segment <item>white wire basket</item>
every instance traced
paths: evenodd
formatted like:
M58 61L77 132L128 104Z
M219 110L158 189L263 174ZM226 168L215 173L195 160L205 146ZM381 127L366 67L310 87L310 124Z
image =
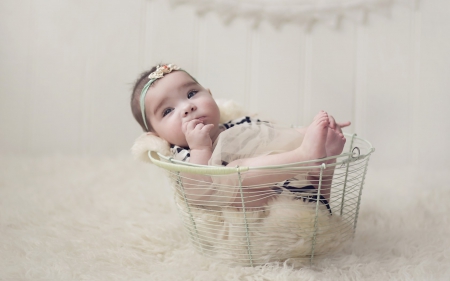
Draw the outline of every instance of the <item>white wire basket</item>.
M337 252L351 242L357 225L362 191L370 157L374 149L370 142L355 135L346 134L347 141L344 152L340 155L323 159L278 166L250 167L225 167L196 165L176 160L151 151L148 153L152 162L168 171L173 184L175 199L182 221L193 245L203 255L228 263L249 266L263 265L269 262L286 262L296 265L312 264L315 259ZM283 182L269 182L255 186L243 186L243 178L261 176L276 173L288 173L295 175ZM206 203L192 196L192 189L197 194L205 194L213 190L217 191L216 198L220 199ZM262 201L268 202L262 206L254 203ZM203 175L208 181L199 179L198 175ZM316 171L315 176L309 176L312 170Z

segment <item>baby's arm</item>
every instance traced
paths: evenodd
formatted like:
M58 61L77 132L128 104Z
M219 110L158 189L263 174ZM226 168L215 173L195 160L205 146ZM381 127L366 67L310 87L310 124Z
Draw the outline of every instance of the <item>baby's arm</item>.
M182 124L182 130L185 135L190 151L190 157L189 162L194 164L207 165L212 155L212 141L209 133L214 126L213 124L204 125L198 118ZM190 200L194 200L199 204L203 201L209 201L213 191L209 186L212 181L210 176L188 173L182 173L183 181L183 185L185 188L185 194Z

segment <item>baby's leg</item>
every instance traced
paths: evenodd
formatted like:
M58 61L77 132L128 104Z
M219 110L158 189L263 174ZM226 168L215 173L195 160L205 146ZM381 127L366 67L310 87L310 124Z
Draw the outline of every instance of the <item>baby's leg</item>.
M326 157L326 146L329 121L329 115L322 111L317 114L312 123L306 130L302 145L295 150L282 153L256 157L252 158L239 159L231 162L226 166L248 166L252 167L289 164L318 159ZM247 187L280 182L293 177L298 174L298 171L287 171L284 173L267 173L264 171L253 170L246 172L243 180L242 185ZM272 197L265 194L258 198L254 195L252 200L248 200L250 196L245 196L245 202L252 201L252 206L262 206ZM320 171L320 169L310 172L317 175ZM323 162L310 163L310 165L319 165ZM252 190L264 193L264 190ZM250 189L247 193L250 195Z
M329 128L327 135L327 141L326 145L327 157L339 155L342 153L346 140L343 134L341 127L336 123L335 123L334 119L331 115L330 118L330 124L332 124L335 126ZM346 124L350 124L349 122L347 123L343 123ZM336 161L334 160L333 164Z
M329 117L327 113L322 111L315 116L313 121L310 126L309 125L305 132L304 138L301 145L295 151L298 158L296 162L299 162L324 158L327 156L326 145L327 139L327 135L329 124ZM319 165L321 163L316 163Z
M301 146L292 151L249 158L239 159L231 162L227 165L232 167L239 166L255 167L275 165L282 165L318 159L326 157L326 142L329 122L329 118L326 112L321 111L314 119L311 125L307 129ZM281 180L285 179L281 174Z
M339 125L334 122L334 118L330 115L330 125L332 122L335 128L328 128L326 145L327 157L339 155L342 153L346 140ZM321 194L329 201L330 197L331 188L335 167L330 167L325 169L322 176ZM310 175L309 179L317 189L318 188L319 178L317 175ZM336 159L331 159L326 161L327 166L328 165L336 163Z

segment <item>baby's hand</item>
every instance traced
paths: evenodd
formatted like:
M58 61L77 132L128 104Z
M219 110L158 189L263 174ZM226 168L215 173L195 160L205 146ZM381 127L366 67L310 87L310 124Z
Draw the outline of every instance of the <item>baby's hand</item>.
M210 136L210 132L214 125L210 124L205 125L203 122L197 119L193 119L193 120L183 123L182 128L183 133L185 134L186 140L188 144L190 149L207 150L212 150L212 141Z

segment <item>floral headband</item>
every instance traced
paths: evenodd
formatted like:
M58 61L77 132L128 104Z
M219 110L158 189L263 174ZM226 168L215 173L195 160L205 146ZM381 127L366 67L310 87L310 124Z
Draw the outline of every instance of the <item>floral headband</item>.
M146 83L141 92L140 99L140 107L143 120L145 126L148 132L149 128L146 122L145 105L144 101L149 88L155 81L161 78L166 74L170 73L173 71L180 70L185 72L196 82L198 81L197 80L184 70L173 64L168 64L164 65L159 65L157 66L155 71L151 73L148 77L150 80Z

